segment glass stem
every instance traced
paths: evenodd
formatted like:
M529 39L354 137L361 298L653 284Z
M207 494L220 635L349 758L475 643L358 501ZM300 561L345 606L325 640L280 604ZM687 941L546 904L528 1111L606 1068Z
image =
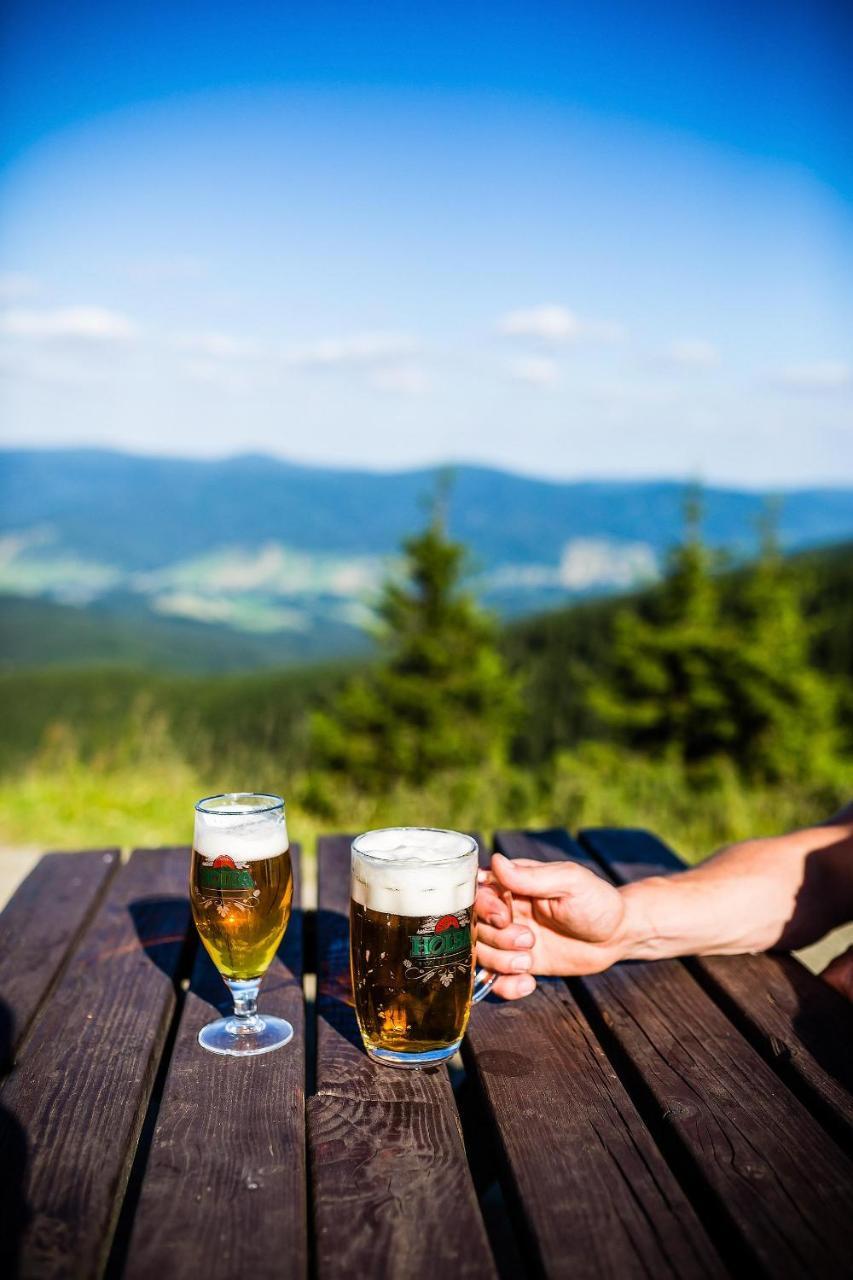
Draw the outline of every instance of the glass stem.
M257 1000L261 982L260 978L245 980L224 979L231 993L234 1005L234 1018L238 1034L256 1030L260 1021L257 1012Z

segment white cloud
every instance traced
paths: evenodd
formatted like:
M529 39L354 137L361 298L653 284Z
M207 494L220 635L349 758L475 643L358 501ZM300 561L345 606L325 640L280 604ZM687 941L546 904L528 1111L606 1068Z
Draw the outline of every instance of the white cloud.
M26 273L12 271L0 273L0 301L11 303L31 297L38 292L39 284L35 277Z
M413 396L423 396L429 389L429 379L424 369L413 363L407 363L396 365L379 367L369 377L369 386L381 391Z
M498 331L506 336L532 338L545 342L557 344L568 343L581 339L603 342L619 341L624 335L623 327L613 322L584 319L564 306L557 304L543 304L538 306L510 311L499 318L497 325Z
M666 350L665 355L669 361L682 367L695 369L710 368L718 364L720 359L718 349L708 340L692 338L673 341Z
M798 390L836 390L845 388L853 384L853 371L848 363L838 360L823 360L805 364L789 366L779 372L779 381L788 387Z
M498 331L509 336L533 337L552 342L560 342L571 341L581 334L581 323L577 316L566 308L556 304L544 304L531 308L514 310L505 314L498 322Z
M137 327L122 313L94 306L75 306L64 308L36 310L17 308L10 309L0 316L0 331L12 337L39 341L76 339L101 342L125 341L135 336Z
M510 375L515 379L542 387L554 386L559 380L559 367L555 361L547 357L531 355L518 358L510 363L509 368Z
M411 336L399 333L378 331L357 333L342 337L323 339L290 347L284 354L285 363L298 366L323 365L328 366L350 363L370 363L411 354L418 349L418 344Z
M177 350L213 360L222 359L231 360L257 356L259 352L258 345L251 340L215 331L174 334L172 341Z

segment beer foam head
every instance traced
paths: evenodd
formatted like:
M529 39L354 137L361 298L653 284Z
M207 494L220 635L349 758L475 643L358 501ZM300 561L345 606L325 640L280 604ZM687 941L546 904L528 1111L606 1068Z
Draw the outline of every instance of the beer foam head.
M194 849L203 856L212 859L222 856L229 856L237 863L273 857L287 851L288 839L283 801L280 797L247 793L227 793L199 801L195 810Z
M390 828L365 833L355 840L352 847L352 898L373 911L421 918L461 911L471 907L475 897L478 848L472 837L457 832L416 828Z

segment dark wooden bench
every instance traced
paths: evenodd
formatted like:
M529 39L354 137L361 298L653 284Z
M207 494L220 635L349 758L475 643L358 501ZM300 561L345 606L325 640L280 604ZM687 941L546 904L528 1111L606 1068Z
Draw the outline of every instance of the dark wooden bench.
M533 996L510 1005L490 998L475 1009L463 1049L464 1067L406 1074L373 1065L360 1048L347 979L349 837L320 840L318 910L303 914L297 885L292 925L264 984L262 1007L290 1019L297 1036L283 1051L242 1062L204 1054L195 1041L199 1028L226 1004L226 991L195 937L187 901L187 849L138 850L122 865L115 849L45 856L0 914L0 1045L5 1070L0 1096L0 1276L179 1278L353 1277L588 1277L841 1276L853 1274L853 1009L791 957L771 955L625 964L592 978L540 981ZM510 857L575 858L618 882L680 867L674 853L645 831L499 832L495 844ZM316 974L316 1003L303 998L303 974Z

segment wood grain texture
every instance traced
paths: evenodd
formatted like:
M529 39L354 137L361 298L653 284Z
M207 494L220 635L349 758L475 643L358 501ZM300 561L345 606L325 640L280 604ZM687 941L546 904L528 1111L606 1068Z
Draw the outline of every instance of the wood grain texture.
M721 1217L736 1231L745 1247L774 1278L846 1274L853 1248L853 1216L850 1212L853 1166L814 1119L677 961L660 961L653 964L624 965L581 981L630 1070L633 1086L644 1095L655 1123L704 1189L695 1195L711 1195Z
M99 1275L109 1249L113 1228L175 1001L174 983L190 926L187 882L189 850L138 850L118 872L39 1017L0 1096L4 1122L0 1128L0 1162L7 1168L17 1163L24 1178L18 1194L21 1211L3 1233L4 1260L22 1276L48 1280ZM15 1148L19 1134L26 1134L23 1152Z
M853 1006L808 970L795 957L780 953L755 955L693 957L685 963L722 1008L733 1018L761 1053L849 1151L853 1148ZM592 829L580 833L580 840L611 872L618 882L628 883L652 874L664 874L684 868L684 864L668 846L646 831Z
M316 1269L319 1277L364 1275L373 1280L421 1279L444 1275L477 1279L495 1274L468 1170L455 1108L419 1102L378 1102L327 1095L312 1098L308 1107L315 1182Z
M0 916L0 997L5 1005L1 1051L4 1065L10 1051L22 1041L39 1006L60 972L108 882L120 862L117 848L91 851L45 854L19 886Z
M618 965L601 974L575 980L580 1002L667 1155L690 1186L693 1205L705 1221L718 1224L714 1242L731 1249L742 1266L751 1259L773 1277L847 1274L853 1241L853 1216L850 1211L853 1165L698 984L679 960ZM573 841L550 834L537 844L555 851L558 844L584 862L589 859ZM537 842L515 836L512 848L536 856Z
M317 1276L324 1280L360 1273L381 1280L422 1280L445 1272L475 1280L494 1280L495 1269L465 1155L460 1125L446 1069L403 1071L377 1065L366 1057L358 1034L350 990L348 958L349 862L350 837L329 837L319 840L317 945L318 974L317 1094L308 1103L308 1134L312 1184Z
M243 1060L219 1057L202 1049L196 1039L201 1028L230 1007L227 990L203 947L199 947L190 987L181 1016L134 1221L124 1274L127 1280L146 1280L155 1275L177 1280L203 1273L208 1280L245 1276L257 1280L284 1276L294 1280L307 1274L307 1236L304 1081L305 1077L302 972L302 917L299 888L299 849L293 845L294 910L284 941L262 984L259 1011L289 1019L294 1028L294 1039L278 1051Z
M480 1083L502 1156L504 1193L513 1207L531 1269L548 1276L593 1280L639 1277L706 1277L727 1275L703 1229L564 982L540 978L536 992L519 1002L484 1001L471 1015L464 1053L468 1073Z

